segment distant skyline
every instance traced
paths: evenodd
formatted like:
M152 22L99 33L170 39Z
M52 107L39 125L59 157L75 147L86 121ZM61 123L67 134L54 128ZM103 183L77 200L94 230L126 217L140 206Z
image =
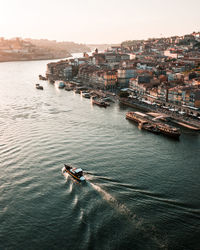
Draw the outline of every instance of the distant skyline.
M170 0L166 1L158 0L106 0L39 0L6 0L1 2L0 7L0 36L8 39L13 37L17 37L39 39L45 39L61 41L73 41L79 43L85 43L90 44L95 43L99 44L104 43L120 43L125 40L144 39L155 37L166 37L174 35L181 35L191 33L194 31L200 31L200 17L199 13L200 7L200 0Z

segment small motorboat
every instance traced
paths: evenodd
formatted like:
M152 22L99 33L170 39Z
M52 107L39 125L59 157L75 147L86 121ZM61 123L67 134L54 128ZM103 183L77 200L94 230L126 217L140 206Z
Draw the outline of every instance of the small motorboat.
M83 175L83 170L81 168L77 168L64 164L64 166L62 170L63 175L65 173L66 173L70 174L73 178L77 180L83 182L81 181L85 181L85 177Z
M82 93L81 92L81 90L79 89L75 89L75 93L78 94Z
M36 84L36 88L42 90L43 90L43 86L39 85L41 84Z
M63 89L65 87L65 83L63 82L59 82L58 88Z
M47 78L41 75L39 75L39 80L43 80L46 81L47 79Z
M70 91L73 90L73 87L69 85L66 85L65 88L66 91Z
M88 92L82 92L82 96L85 98L90 99L91 96L90 95Z
M105 107L105 108L110 105L110 104L104 101L100 100L93 99L92 102L92 103L97 105L101 107Z
M108 97L106 97L102 99L103 101L108 102L115 103L115 102L112 98Z

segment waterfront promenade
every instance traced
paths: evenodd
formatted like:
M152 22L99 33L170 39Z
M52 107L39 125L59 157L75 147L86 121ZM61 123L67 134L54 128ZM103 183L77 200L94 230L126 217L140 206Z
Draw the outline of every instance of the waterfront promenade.
M78 86L83 85L87 87L89 92L93 93L101 98L105 98L107 96L111 96L115 101L119 101L121 104L147 112L154 112L163 114L163 115L168 117L170 121L180 126L193 130L200 131L200 119L197 117L192 116L188 114L190 110L186 107L180 107L171 103L164 102L158 101L156 103L152 101L151 104L147 102L142 101L142 98L135 97L135 98L130 97L126 98L120 98L119 95L111 91L107 90L101 90L92 88L88 86L86 82L82 83L80 81ZM168 110L170 109L166 107L170 107L171 106L175 107L178 111L178 108L186 110L187 111L183 114L177 113L179 112ZM147 96L143 96L144 99ZM76 85L73 86L76 88ZM73 84L76 82L72 82Z
M128 98L119 98L120 103L135 108L141 109L141 110L150 112L152 111L162 113L166 115L171 119L169 120L181 126L194 130L200 130L200 121L196 120L199 118L194 119L196 118L189 117L187 114L182 115L176 112L171 111L163 108L161 106L155 105L151 105L147 103L140 101L136 99Z

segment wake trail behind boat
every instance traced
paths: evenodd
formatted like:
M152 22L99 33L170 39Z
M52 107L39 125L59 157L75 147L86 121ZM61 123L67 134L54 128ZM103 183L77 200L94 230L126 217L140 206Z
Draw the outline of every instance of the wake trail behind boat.
M91 186L97 191L99 192L97 193L100 193L103 198L110 203L115 206L120 213L125 215L132 219L133 217L136 218L136 215L131 212L125 205L121 203L115 198L107 192L104 190L99 186L90 182Z
M102 180L113 183L118 183L120 185L118 182L119 181L111 178L100 176L102 175L95 174L91 172L84 172L87 177L87 179L94 179L88 176L98 177L98 180Z
M158 245L160 249L166 249L167 244L165 239L159 240L159 237L155 236L158 234L156 231L155 227L152 225L144 225L146 224L144 220L144 219L139 217L123 204L121 203L115 198L99 186L91 182L89 182L92 187L102 196L104 200L108 201L120 214L126 216L126 217L136 229L142 231L144 234L144 236L148 237L150 236L154 242Z

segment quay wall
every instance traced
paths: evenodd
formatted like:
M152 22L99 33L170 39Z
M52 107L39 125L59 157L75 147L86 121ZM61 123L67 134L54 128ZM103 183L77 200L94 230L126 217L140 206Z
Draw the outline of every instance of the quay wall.
M129 101L122 98L119 98L119 102L124 105L134 108L137 108L141 110L149 112L150 111L151 111L153 110L147 107L144 107L137 103L129 102Z
M200 123L194 122L196 123L192 122L186 121L181 118L177 117L174 115L169 115L170 117L170 121L183 127L193 130L200 131ZM152 108L147 106L145 107L138 103L133 102L129 102L129 101L123 98L119 98L119 102L127 106L139 109L140 110L148 112L156 112ZM161 111L159 110L159 112L163 112Z

